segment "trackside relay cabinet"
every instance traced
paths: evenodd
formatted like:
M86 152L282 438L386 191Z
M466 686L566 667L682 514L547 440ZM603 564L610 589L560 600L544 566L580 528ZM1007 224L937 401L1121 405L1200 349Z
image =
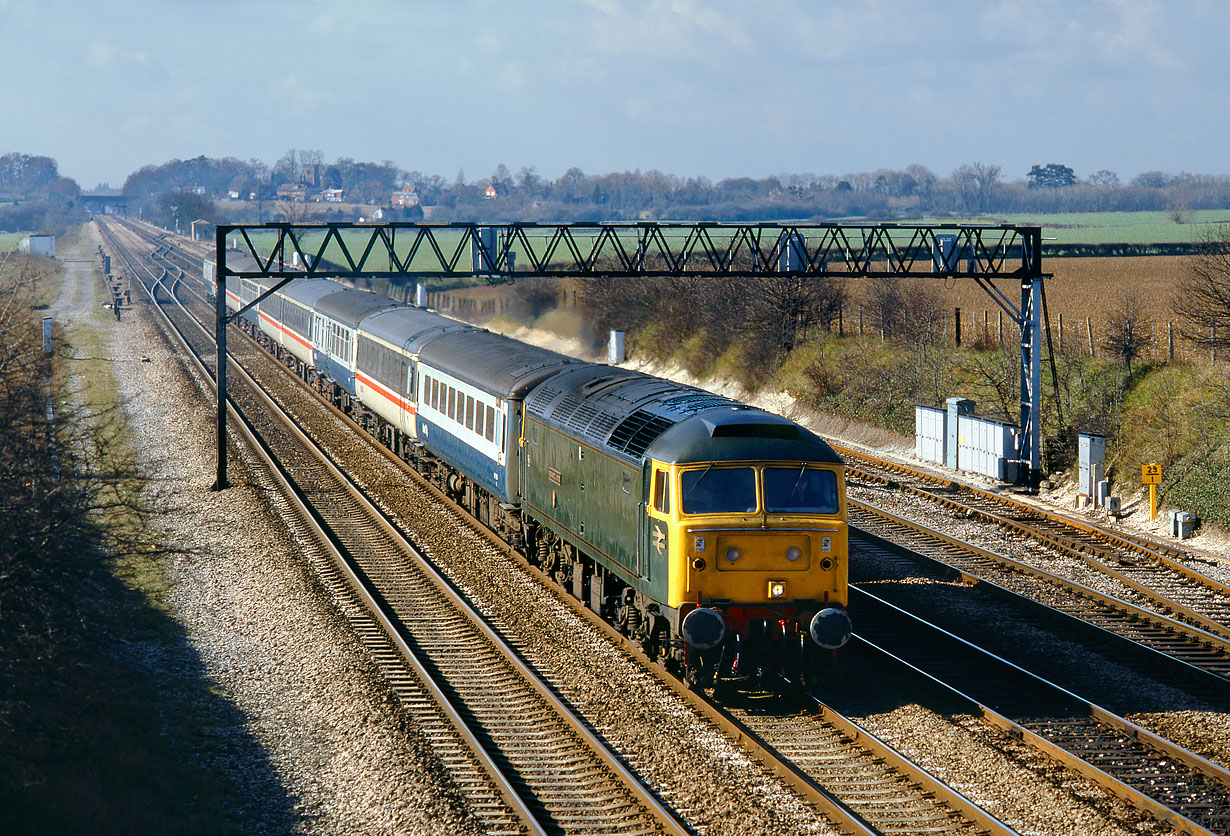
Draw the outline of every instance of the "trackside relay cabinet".
M1079 494L1084 496L1095 497L1098 483L1104 478L1105 462L1105 437L1100 435L1085 433L1079 433Z

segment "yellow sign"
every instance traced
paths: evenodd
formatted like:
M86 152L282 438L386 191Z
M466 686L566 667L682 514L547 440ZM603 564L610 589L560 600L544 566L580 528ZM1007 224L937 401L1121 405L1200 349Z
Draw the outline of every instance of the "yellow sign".
M1142 483L1148 485L1160 484L1162 481L1162 469L1160 465L1154 463L1142 465Z

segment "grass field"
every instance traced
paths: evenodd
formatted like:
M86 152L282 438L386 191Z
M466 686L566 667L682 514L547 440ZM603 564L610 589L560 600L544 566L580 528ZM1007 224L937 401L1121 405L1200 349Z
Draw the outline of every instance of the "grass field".
M999 215L970 218L964 222L983 223L1003 223L1042 226L1044 239L1049 243L1094 244L1114 243L1135 244L1168 243L1187 243L1197 241L1206 230L1221 224L1230 224L1230 210L1202 210L1182 212L1182 223L1176 223L1170 212L1161 211L1049 214L1035 215Z
M17 250L20 239L29 233L19 232L0 232L0 252L9 252Z

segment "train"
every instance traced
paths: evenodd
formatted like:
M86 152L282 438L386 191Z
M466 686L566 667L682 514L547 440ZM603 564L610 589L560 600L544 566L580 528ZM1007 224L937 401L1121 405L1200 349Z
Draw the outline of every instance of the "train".
M711 687L718 679L782 674L805 679L830 666L853 631L848 612L848 541L844 463L826 441L793 421L733 399L626 368L579 360L373 293L321 278L296 279L248 307L273 286L274 280L245 278L228 282L226 303L248 333L482 524L693 688ZM205 290L217 294L211 261L204 270Z

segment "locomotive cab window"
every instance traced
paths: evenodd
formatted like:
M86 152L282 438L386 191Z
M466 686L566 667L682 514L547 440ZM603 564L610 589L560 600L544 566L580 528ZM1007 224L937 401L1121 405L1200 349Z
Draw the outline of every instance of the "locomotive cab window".
M797 467L766 467L764 471L764 486L766 510L771 513L793 513L836 514L839 509L836 474L830 470L808 468L802 464Z
M690 514L738 513L751 513L757 510L757 486L756 471L749 467L728 468L709 465L703 468L685 471L681 476L682 501L681 506L683 513Z
M670 512L670 501L668 488L667 475L666 471L659 470L654 473L653 492L653 508L660 513L667 514Z

